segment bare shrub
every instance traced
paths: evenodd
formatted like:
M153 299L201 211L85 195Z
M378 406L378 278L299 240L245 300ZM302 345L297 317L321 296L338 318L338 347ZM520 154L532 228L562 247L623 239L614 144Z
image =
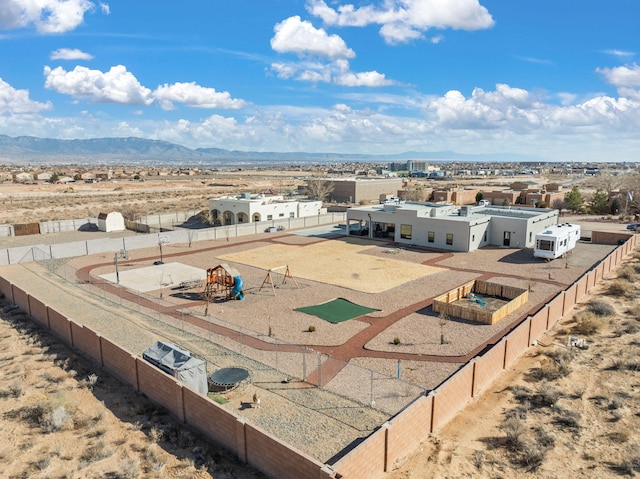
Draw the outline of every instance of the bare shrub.
M520 451L524 445L523 442L523 435L526 429L523 421L514 417L504 420L500 428L506 435L506 447L512 451Z
M627 265L620 270L618 274L618 279L626 280L627 281L631 282L635 282L637 277L637 269L630 265Z
M621 444L628 442L628 441L630 437L630 433L626 430L622 430L624 431L616 431L608 434L607 436L610 440L614 442L614 443Z
M603 301L594 301L589 303L588 303L587 307L590 312L599 317L604 317L613 316L617 313L614 308L610 303Z
M108 457L112 455L113 451L107 447L107 444L102 439L96 443L89 445L83 452L80 457L80 460L84 463L90 463L95 462Z
M123 479L136 479L140 477L141 473L140 461L138 457L134 456L129 456L123 458L119 463L119 467L118 478Z
M66 407L61 405L54 408L43 416L41 427L46 432L55 432L70 429L72 429L74 425L74 415Z
M25 393L25 388L24 384L22 380L18 378L15 378L10 384L8 388L8 391L13 397L18 398L24 395Z
M481 469L484 461L484 452L481 450L475 450L474 453L473 459L473 463L476 468L477 469Z
M562 393L550 383L544 380L539 386L534 397L537 404L543 406L554 406L557 402L562 396Z
M149 430L149 438L153 443L157 443L158 442L162 439L163 435L163 431L157 427L155 426Z
M574 434L578 432L581 426L580 423L581 416L577 411L561 408L555 408L556 415L554 419L553 418L553 423L557 425L574 431Z
M628 295L632 293L634 289L634 284L624 280L614 280L609 286L607 293L608 295L616 297L620 297Z
M579 334L588 335L592 335L596 333L600 330L602 323L600 319L596 317L596 315L590 312L584 312L576 316L577 324L573 328L573 332Z
M625 473L629 475L633 476L635 471L640 471L640 445L636 443L628 445L625 451L623 460L620 465L620 469Z

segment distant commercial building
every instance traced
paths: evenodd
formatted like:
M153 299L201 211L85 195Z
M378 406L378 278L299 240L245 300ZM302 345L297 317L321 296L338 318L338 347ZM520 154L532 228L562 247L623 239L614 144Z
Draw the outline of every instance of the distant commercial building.
M536 234L558 223L559 210L512 207L478 206L463 206L459 208L450 204L416 203L396 200L377 205L352 208L347 211L347 234L371 237L386 237L398 243L415 245L453 251L468 252L490 245L517 248L534 247Z
M333 191L327 196L331 201L338 202L358 203L372 201L377 203L382 195L397 195L398 191L403 186L403 182L401 178L394 177L392 178L362 178L340 179L326 179L333 184Z
M296 218L308 216L315 216L326 213L326 208L322 208L322 201L292 200L287 200L281 195L268 196L261 194L244 193L238 196L226 196L209 200L209 208L215 225L227 225L274 220L286 218Z

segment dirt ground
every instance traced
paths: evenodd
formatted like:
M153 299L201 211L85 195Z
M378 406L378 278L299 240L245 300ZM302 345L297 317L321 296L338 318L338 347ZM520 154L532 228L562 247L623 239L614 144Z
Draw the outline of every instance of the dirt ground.
M631 476L640 471L639 392L638 363L634 356L640 341L640 316L635 295L638 278L635 257L623 275L629 291L614 297L610 288L617 283L613 276L544 339L498 378L495 384L428 441L411 461L384 477L389 479L478 477L482 478L607 477ZM14 317L12 311L2 310L0 325L0 440L0 477L67 477L194 477L237 478L262 477L256 472L237 463L209 445L198 441L190 431L182 432L167 415L71 353L53 339L43 336ZM234 188L212 186L196 181L189 187L180 182L152 186L148 183L131 185L130 195L120 196L129 189L117 184L106 185L103 192L93 191L37 191L42 197L40 207L25 198L29 192L0 188L0 223L95 216L108 205L114 210L134 203L139 211L206 207L206 198L230 192ZM615 313L598 318L598 331L577 334L575 320L595 302L606 302ZM441 266L458 268L477 267L477 258L470 255L442 262ZM566 347L569 336L585 337L590 347L585 350ZM542 280L558 280L564 268L540 272ZM241 179L237 188L260 187ZM390 348L387 338L381 340L380 348ZM496 264L489 252L487 261ZM159 194L165 188L175 192ZM513 260L513 268L523 267Z
M0 477L10 479L29 478L66 479L87 478L137 478L256 479L264 476L250 467L242 465L219 448L203 441L193 432L177 422L166 412L121 383L102 372L99 367L70 350L56 339L34 326L23 313L0 299Z
M599 286L533 348L503 373L487 391L473 401L440 431L434 434L415 456L398 470L384 475L385 479L434 478L598 478L633 477L640 471L640 368L637 357L637 349L640 344L640 318L637 295L639 263L637 255ZM570 337L586 339L588 350L567 346ZM593 327L584 327L591 311L605 310L611 314L596 315ZM619 285L624 285L625 293L618 295Z

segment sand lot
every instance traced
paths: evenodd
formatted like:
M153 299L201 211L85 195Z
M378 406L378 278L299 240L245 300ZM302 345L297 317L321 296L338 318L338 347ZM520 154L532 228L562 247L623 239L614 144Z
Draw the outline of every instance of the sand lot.
M240 263L267 270L285 265L297 277L334 285L367 293L380 293L409 282L444 270L440 268L394 260L389 253L387 258L373 256L362 253L375 249L371 242L346 239L317 242L295 248L282 244L278 244L220 256L219 259L226 261Z

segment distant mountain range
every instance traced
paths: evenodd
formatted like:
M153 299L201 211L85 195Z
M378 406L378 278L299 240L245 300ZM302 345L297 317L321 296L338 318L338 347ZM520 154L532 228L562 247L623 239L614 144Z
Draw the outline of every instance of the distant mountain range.
M450 151L430 152L407 152L391 155L346 154L340 153L276 152L233 151L216 148L205 148L191 149L170 142L132 137L124 138L105 138L62 140L27 136L15 137L0 135L0 164L4 162L17 163L71 163L132 164L141 163L163 165L207 165L213 167L232 165L261 163L272 164L281 164L370 162L375 163L412 160L478 162L539 162L544 160L534 156L504 153L492 154L463 154Z

